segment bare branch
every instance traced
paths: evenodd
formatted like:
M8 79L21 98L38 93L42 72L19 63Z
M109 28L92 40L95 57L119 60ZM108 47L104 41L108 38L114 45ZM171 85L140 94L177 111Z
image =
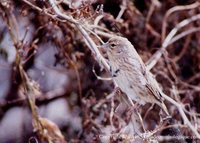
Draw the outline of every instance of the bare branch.
M127 7L127 0L123 0L121 5L120 6L120 13L119 11L117 18L116 16L116 21L119 21L120 19L124 13Z
M105 69L108 70L109 70L109 66L105 59L101 54L98 49L97 46L88 34L83 26L85 25L82 25L71 16L68 16L62 13L61 12L57 6L54 0L49 0L50 3L56 14L60 17L65 19L74 24L81 33L85 39L90 49L93 53L95 56L97 61L99 61L100 65L103 64Z
M200 14L196 14L198 15L195 15L189 18L182 21L175 26L170 32L164 41L163 40L162 47L147 61L146 66L147 64L147 69L150 70L154 67L162 55L163 53L169 45L171 42L171 41L175 35L178 31L179 30L185 26L192 22L200 19Z
M200 5L200 4L198 1L194 3L189 5L181 6L177 6L173 7L167 11L165 15L163 20L162 31L162 41L164 41L166 33L167 22L167 18L173 13L177 11L188 10L196 8Z

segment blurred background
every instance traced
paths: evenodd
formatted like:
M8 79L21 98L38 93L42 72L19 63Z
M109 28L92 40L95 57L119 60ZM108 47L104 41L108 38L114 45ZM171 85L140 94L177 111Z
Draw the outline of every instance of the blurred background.
M37 111L40 117L50 120L58 127L58 131L62 132L65 142L70 142L74 143L83 142L132 142L121 137L112 136L109 134L130 133L124 127L130 128L129 124L131 119L128 111L122 106L110 120L111 111L118 108L120 104L120 96L112 98L107 98L114 88L112 81L106 81L98 80L92 70L94 69L97 75L104 77L110 77L109 71L103 70L88 47L83 37L73 24L52 16L54 12L48 1L40 0L32 0L28 1L24 0L1 0L0 3L0 143L51 142L41 139L34 130L33 123L33 115L24 86L27 82L22 77L19 67L23 67L23 73L27 75L33 89L35 89L34 93ZM98 24L99 27L104 28L107 33L112 33L126 37L132 42L142 59L146 62L151 58L154 53L161 48L163 42L171 30L176 27L178 23L185 19L190 18L200 13L200 5L198 0L151 0L147 1L143 0L62 0L57 2L65 15L72 15L75 19L88 23L92 25L99 15L95 11L100 4L103 4L103 12ZM195 113L195 116L190 116L191 122L199 129L200 120L199 116L200 110L200 44L199 34L200 18L196 19L178 31L178 35L185 32L183 36L168 46L164 55L153 68L152 70L163 90L167 95L183 103L188 112ZM141 114L144 120L146 129L151 130L155 129L158 124L159 120L156 116L160 108L154 107L147 116L145 112L151 105L145 105L141 110ZM198 139L192 138L193 134L184 124L181 128L181 133L188 137L184 142L198 142ZM177 123L183 123L176 108L166 103L170 112ZM159 135L168 135L169 131L164 129L156 133ZM101 44L94 35L90 35L97 45ZM173 138L170 141L159 138L157 141L162 142L174 142ZM105 43L109 38L102 37Z

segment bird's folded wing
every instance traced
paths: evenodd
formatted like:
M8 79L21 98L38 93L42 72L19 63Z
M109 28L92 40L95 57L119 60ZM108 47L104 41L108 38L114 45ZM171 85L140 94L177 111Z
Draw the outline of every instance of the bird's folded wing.
M157 100L162 101L163 101L162 97L159 91L152 87L152 85L147 83L146 86L148 90L149 94L150 94L156 98Z

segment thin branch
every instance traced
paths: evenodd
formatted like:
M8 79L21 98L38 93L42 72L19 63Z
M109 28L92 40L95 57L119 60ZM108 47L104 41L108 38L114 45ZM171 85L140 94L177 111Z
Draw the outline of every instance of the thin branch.
M112 34L98 30L95 30L95 34L96 33L101 36L108 38L110 38L114 36L114 34Z
M117 18L116 16L116 21L119 21L127 8L127 0L123 0L121 5L120 6L120 13L119 11Z
M98 26L99 21L104 17L104 15L100 15L96 17L94 21L94 25L97 26Z
M57 16L61 16L59 17L63 18L68 21L75 24L78 24L78 20L77 22L71 15L68 16L62 13L61 13L54 0L49 0L49 1L51 5L51 6L55 12Z
M111 106L110 117L109 118L112 129L113 131L114 129L113 119L114 113L114 98L112 96L111 101Z
M167 21L168 17L173 13L177 11L188 10L193 9L199 7L200 3L198 1L194 3L189 5L181 6L177 6L173 7L167 11L164 17L162 27L162 41L164 41L166 33Z
M57 6L54 0L49 0L50 3L56 14L57 15L62 18L63 18L68 21L74 24L81 33L85 39L90 49L93 53L96 58L97 61L99 61L100 65L103 64L105 69L108 70L109 70L109 66L105 59L101 54L98 49L97 46L88 34L83 26L83 25L74 19L73 18L72 16L68 16L62 13L61 12Z
M185 39L183 47L178 55L173 58L172 61L175 63L181 59L186 52L189 47L189 45L191 41L192 36L190 35L188 35Z
M156 6L159 7L160 7L161 3L160 5L160 1L159 3L158 0L151 0L151 5L148 12L146 20L146 24L147 22L148 24L151 17L152 16Z
M171 42L171 41L174 37L175 35L178 31L180 29L192 22L200 19L200 14L196 14L198 15L195 15L182 21L175 26L168 35L164 41L163 40L162 47L147 61L146 66L147 64L147 69L150 70L153 68L161 57L164 52Z
M198 28L192 28L179 34L172 39L171 40L168 45L170 45L182 38L190 34L195 32L199 32L200 31L200 27L196 27Z
M191 123L187 117L183 109L184 108L182 104L181 106L181 104L177 102L173 99L166 95L167 94L162 93L162 96L163 98L171 103L176 106L179 111L180 114L184 122L184 124L186 124L196 136L196 137L200 139L200 135L197 131L197 129L195 129L195 128Z
M93 40L92 40L88 34L81 25L78 24L76 25L79 30L80 31L87 42L91 51L95 54L95 56L100 63L100 65L103 64L105 69L109 71L110 67L103 56L102 56Z
M96 57L100 64L102 63L103 64L105 69L108 70L109 70L109 65L108 65L106 60L105 59L101 54L98 49L96 45L89 35L86 30L87 29L86 25L84 25L75 20L72 16L68 16L62 13L61 12L55 3L55 1L53 0L49 0L50 3L57 16L62 18L74 24L75 24L76 27L81 33L85 39L90 49L93 53L95 57ZM166 49L166 48L169 44L179 29L192 22L196 20L200 19L200 14L199 14L184 20L178 24L177 24L175 28L171 30L171 31L167 37L163 42L161 50L158 51L154 56L155 56L148 66L148 69L151 69L157 62L161 56L162 55L162 51ZM179 103L174 100L163 93L162 96L168 101L177 107L182 118L184 122L192 131L197 137L198 138L200 138L200 136L196 129L191 123L185 114L185 113L183 110L184 107Z
M23 2L30 6L34 9L42 13L43 13L48 16L59 21L65 22L67 20L62 20L55 16L56 15L51 14L45 10L44 10L33 4L27 0L22 0Z
M109 77L106 78L98 76L94 68L94 65L92 71L98 80L111 81L112 79L113 78Z

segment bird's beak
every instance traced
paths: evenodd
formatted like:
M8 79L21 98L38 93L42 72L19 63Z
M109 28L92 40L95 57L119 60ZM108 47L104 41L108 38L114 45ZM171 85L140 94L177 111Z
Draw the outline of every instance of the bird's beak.
M109 45L109 43L107 42L105 43L104 43L101 45L97 47L100 48L102 52L107 52Z
M109 46L109 43L107 42L103 44L99 47L106 50Z

